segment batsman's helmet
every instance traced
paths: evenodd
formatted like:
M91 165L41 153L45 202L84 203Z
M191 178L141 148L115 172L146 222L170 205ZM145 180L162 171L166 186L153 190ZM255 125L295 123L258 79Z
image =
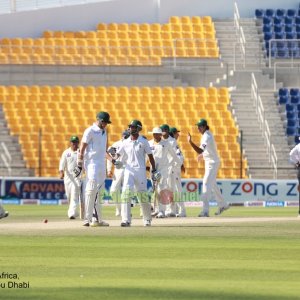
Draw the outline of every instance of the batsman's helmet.
M199 126L204 127L204 126L208 126L207 121L204 119L200 119L199 122L198 121L195 125L199 127Z
M109 124L111 123L110 118L110 117L109 113L101 111L101 112L98 113L96 117L98 119L96 120L104 121L104 122Z
M134 126L138 128L140 130L142 130L142 123L138 120L132 120L130 124L129 123L128 127Z

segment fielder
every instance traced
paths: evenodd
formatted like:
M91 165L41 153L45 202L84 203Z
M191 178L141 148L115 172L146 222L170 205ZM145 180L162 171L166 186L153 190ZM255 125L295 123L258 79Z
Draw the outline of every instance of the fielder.
M0 204L0 219L5 218L9 216L9 212L4 210L3 206Z
M125 154L127 155L127 161L124 172L124 179L121 198L121 216L122 218L121 227L127 227L131 226L131 199L136 194L141 206L143 217L144 226L151 226L151 203L150 203L147 191L146 162L146 156L147 154L152 168L152 178L155 182L159 173L155 170L155 163L151 149L147 140L138 134L142 129L142 123L138 120L133 120L129 125L130 137L125 140L117 153L118 157Z
M203 208L202 212L197 216L201 217L209 217L209 202L212 198L213 193L215 194L218 205L218 209L215 215L219 215L223 212L229 208L229 206L224 200L216 181L217 174L220 164L220 160L218 155L214 138L205 119L201 119L196 125L198 127L198 131L202 134L201 142L199 147L192 142L192 136L188 132L188 141L192 147L198 154L202 154L205 164L205 174L203 180L202 197L203 204Z
M174 195L173 200L178 201L177 193L177 189L175 169L174 168L176 163L174 162L174 158L168 154L167 159L168 157L169 167L168 169L169 173L169 185L172 189L173 195ZM173 148L175 152L180 151L180 150L176 141L173 137L170 136L170 129L169 125L165 124L164 124L159 127L162 129L162 135L164 140L169 142ZM168 217L175 217L176 215L176 207L174 202L173 202L166 206L165 216Z
M298 171L297 172L297 178L300 186L300 144L297 144L290 152L290 162L294 164Z
M174 178L174 184L173 182L176 191L175 196L176 194L174 201L176 209L176 217L186 217L186 212L185 205L183 201L181 201L182 186L181 179L181 170L184 174L185 170L184 163L184 157L178 145L178 148L176 152L177 155L180 160L180 164L175 164L173 169L174 175L173 180ZM180 131L176 129L178 128L174 127L170 128L170 136L174 138L177 141L179 137L179 133Z
M153 134L153 139L148 142L151 148L153 155L155 161L156 169L161 175L161 177L156 186L158 195L158 209L153 215L157 214L156 218L164 218L166 209L165 204L161 202L160 195L161 191L165 190L172 191L171 181L169 179L169 162L166 158L170 156L175 164L181 165L181 160L177 155L172 145L166 140L162 139L162 130L158 127L154 127L152 132L148 132Z
M85 202L85 215L84 226L89 226L93 227L102 226L108 226L110 225L102 220L101 210L101 206L99 202L99 197L101 201L103 193L106 175L106 165L107 135L106 126L111 123L110 116L107 112L100 111L96 117L96 122L85 130L82 139L76 167L74 170L75 176L79 176L84 166L86 173Z
M121 203L120 199L123 182L124 176L124 171L127 158L126 154L124 154L119 157L118 156L118 160L122 162L122 164L121 168L115 168L113 172L112 169L113 164L111 160L107 160L107 167L108 177L112 178L112 182L110 190L110 194L114 203L116 204L116 216L120 216L121 212ZM127 139L130 135L128 130L124 130L126 131L123 131L121 140L114 142L112 146L108 148L108 152L111 153L112 157L114 157L114 156L120 148L123 143L123 141Z
M80 176L76 177L73 172L74 168L77 166L77 162L79 142L79 138L76 136L72 136L70 139L70 147L64 151L62 155L60 160L59 167L60 179L63 179L64 181L65 190L69 204L68 215L69 219L74 219L79 216L78 211L79 198L80 194L81 184Z

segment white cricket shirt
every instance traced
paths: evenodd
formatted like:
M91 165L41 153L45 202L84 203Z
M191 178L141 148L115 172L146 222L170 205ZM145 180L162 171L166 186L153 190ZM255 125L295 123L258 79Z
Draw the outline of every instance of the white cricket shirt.
M132 140L130 135L130 137L123 141L122 145L118 151L116 152L121 155L122 155L126 154L127 156L126 167L135 168L141 168L145 169L146 167L145 161L146 159L146 155L152 154L152 152L148 141L143 137L139 136L137 140Z
M64 171L64 175L69 178L72 177L73 179L73 171L74 169L77 165L77 159L78 151L73 151L70 147L64 151L61 157L59 165L59 171Z
M295 164L299 162L300 162L300 144L297 144L290 152L290 161Z
M86 148L84 156L84 160L85 162L89 162L101 164L105 165L106 161L107 134L106 130L100 129L94 122L94 124L85 130L82 138L82 142L87 144L87 148Z
M220 161L217 150L216 145L214 138L212 134L209 130L206 130L202 136L200 144L200 149L204 150L203 151L203 157L204 161L215 162L220 162Z

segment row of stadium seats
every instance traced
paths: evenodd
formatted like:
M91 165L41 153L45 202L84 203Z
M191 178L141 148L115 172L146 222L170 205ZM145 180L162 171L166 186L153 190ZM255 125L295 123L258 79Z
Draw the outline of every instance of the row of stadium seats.
M11 133L18 136L28 168L38 168L38 141L39 129L43 131L42 148L42 172L44 176L56 176L59 158L62 152L67 146L67 142L70 136L75 134L81 136L85 128L91 125L95 118L96 111L105 110L110 112L112 123L109 127L109 143L116 141L131 119L136 118L141 120L143 124L143 132L148 138L152 138L148 133L153 127L166 123L177 127L181 130L182 136L179 142L186 158L186 177L198 177L203 176L203 165L197 165L196 155L187 143L186 138L187 132L192 132L195 140L200 139L195 123L200 118L206 118L215 136L222 159L222 164L219 175L223 178L238 178L240 173L240 149L237 140L238 130L227 106L230 101L227 88L222 88L164 87L111 87L55 86L0 86L0 98ZM247 161L243 160L243 176L246 176ZM22 122L18 122L22 113Z
M276 58L300 58L300 48L298 42L293 40L300 39L300 15L298 15L298 11L294 9L287 9L289 10L279 9L275 10L273 9L261 10L257 9L255 12L256 18L261 21L261 27L263 34L264 41L264 45L266 50L266 55ZM273 41L275 39L278 41Z
M107 24L103 23L98 24L97 30L85 32L44 31L43 38L33 39L27 38L23 39L19 38L4 38L0 40L0 64L52 64L117 65L161 65L161 58L179 57L200 58L215 58L219 57L219 50L215 34L214 24L210 17L191 17L188 22L189 17L181 18L175 16L170 18L170 22L165 24L150 24L146 23L140 24L135 23L131 24L124 23L120 24L114 23Z

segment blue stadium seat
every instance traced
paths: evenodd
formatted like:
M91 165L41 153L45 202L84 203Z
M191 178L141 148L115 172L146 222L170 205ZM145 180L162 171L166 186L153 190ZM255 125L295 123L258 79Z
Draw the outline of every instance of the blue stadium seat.
M294 28L293 24L286 24L284 28L284 29L286 33L290 33L295 31Z
M288 103L289 101L289 97L287 96L280 96L278 101L280 105L283 105Z
M280 97L281 96L289 96L289 90L286 88L280 88L278 93Z
M288 136L292 136L296 135L296 127L287 127L286 129L286 133Z
M296 118L296 113L294 112L286 112L286 116L288 120L295 120Z
M287 127L296 127L298 122L297 121L296 119L288 119L287 122Z
M298 144L300 141L299 132L298 135L295 136L295 140L294 138L296 144Z
M289 32L291 33L286 33L285 37L286 35L286 39L296 39L297 37L297 33L295 32Z
M295 17L295 24L300 24L300 15L299 15Z
M273 23L276 24L283 24L284 22L284 18L283 17L275 16L273 19Z
M264 33L264 40L267 41L268 41L273 38L273 34L271 33L266 33L268 32Z
M286 12L285 9L277 9L276 12L276 16L281 17L285 16Z
M298 104L295 109L296 109L296 111L300 112L300 104Z
M273 31L273 26L269 24L265 24L264 26L263 24L263 33L272 33Z
M297 14L296 10L294 9L288 9L286 13L287 16L291 17L295 17Z
M286 35L283 31L281 32L275 32L275 39L283 39L287 36Z
M286 111L288 112L289 111L290 112L294 112L295 110L295 106L288 103L286 105Z
M300 31L300 24L296 24L295 29L295 30L298 34Z
M272 23L272 18L265 16L263 18L263 24L272 24L273 22Z
M274 32L277 33L282 33L284 28L281 24L274 24L274 28L273 26L274 30Z
M290 96L300 96L300 92L298 88L291 88L290 91Z
M263 18L265 13L263 9L256 9L255 12L255 17L258 18Z
M287 24L291 25L294 24L294 18L292 17L286 16L284 19L284 23Z
M266 9L265 12L265 16L270 17L271 17L271 18L275 16L275 11L272 9Z
M290 103L293 104L300 104L300 95L295 95L297 96L291 96L290 99Z

